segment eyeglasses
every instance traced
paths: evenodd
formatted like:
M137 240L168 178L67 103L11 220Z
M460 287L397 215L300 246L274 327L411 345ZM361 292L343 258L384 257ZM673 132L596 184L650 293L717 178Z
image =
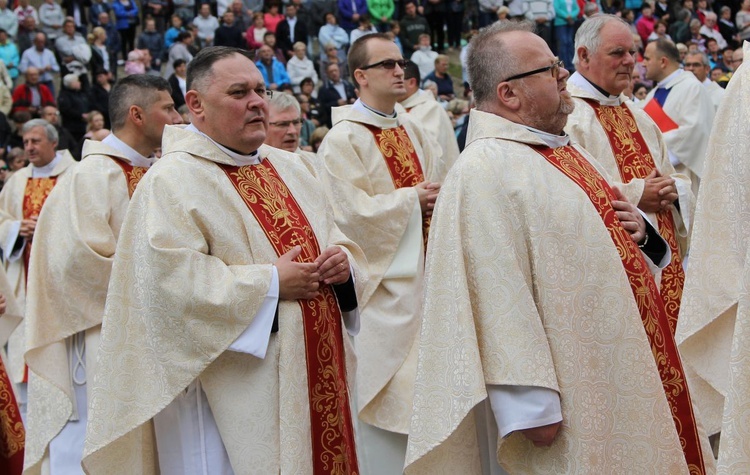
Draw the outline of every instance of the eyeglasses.
M699 62L694 62L690 63L685 63L684 66L686 68L700 68L704 66L704 64Z
M288 121L269 122L269 125L283 129L289 128L288 127L293 124L296 127L301 127L303 120L300 118Z
M563 60L556 60L552 65L542 68L512 76L500 82L505 82L517 79L523 78L548 71L552 71L551 72L552 77L556 79L559 78L559 72L561 68L564 68L564 64Z
M387 70L394 70L397 64L401 69L404 69L407 63L407 61L403 59L396 60L392 59L388 59L358 68L361 70L365 70L373 68L380 67Z

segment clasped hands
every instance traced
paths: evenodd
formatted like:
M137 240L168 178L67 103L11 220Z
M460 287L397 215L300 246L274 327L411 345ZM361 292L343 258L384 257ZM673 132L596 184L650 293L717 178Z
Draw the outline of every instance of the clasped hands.
M313 263L294 262L301 253L301 246L296 246L280 257L274 264L277 269L279 281L279 295L281 299L286 300L312 299L318 296L318 291L321 284L342 284L348 281L350 277L350 268L347 255L339 246L332 246L325 249Z
M435 203L439 193L440 187L439 183L425 181L415 186L418 196L423 217L426 218L431 216L434 209Z
M638 208L648 213L656 213L667 209L672 203L678 199L678 195L674 179L668 176L662 176L656 168L644 179L645 184L641 198L638 204Z
M646 237L646 227L645 222L642 216L634 205L630 203L627 199L617 187L612 187L616 199L612 201L612 206L615 211L616 215L623 227L630 235L632 239L635 243L639 243Z
M37 220L38 216L33 216L29 219L22 219L21 224L19 231L19 235L24 238L28 239L32 238L34 233Z

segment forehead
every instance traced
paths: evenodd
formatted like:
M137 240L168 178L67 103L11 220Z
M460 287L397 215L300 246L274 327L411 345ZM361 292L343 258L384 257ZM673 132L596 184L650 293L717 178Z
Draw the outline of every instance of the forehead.
M242 55L237 54L227 58L221 59L213 64L211 83L209 89L223 89L234 84L242 84L253 88L264 84L263 78L254 63Z
M281 109L280 109L273 105L270 105L269 110L269 120L272 121L287 120L291 120L297 118L298 114L296 110L293 106Z
M522 60L536 63L538 60L535 58L544 58L553 59L554 55L544 40L540 37L533 33L525 31L508 32L504 35L503 39L510 51L515 51Z
M613 21L604 25L601 31L602 49L608 50L613 48L620 47L630 50L635 46L632 32L624 25Z
M26 139L38 139L43 141L47 141L47 137L44 128L40 126L31 129L22 135L25 142Z
M367 49L369 62L372 63L387 59L398 59L402 58L400 51L395 43L390 41L379 39L372 39L367 44Z

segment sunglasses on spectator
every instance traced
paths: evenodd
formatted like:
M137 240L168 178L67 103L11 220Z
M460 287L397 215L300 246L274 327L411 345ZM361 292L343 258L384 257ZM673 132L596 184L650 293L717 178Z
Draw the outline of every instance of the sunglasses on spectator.
M380 67L387 70L394 70L397 64L402 70L406 65L407 61L403 59L396 60L392 59L387 59L382 61L368 65L359 68L357 69L364 70Z

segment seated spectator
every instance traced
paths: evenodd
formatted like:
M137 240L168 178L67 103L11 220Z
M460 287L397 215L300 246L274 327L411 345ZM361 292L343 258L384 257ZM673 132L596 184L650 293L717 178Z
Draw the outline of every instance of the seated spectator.
M174 71L174 63L178 60L183 60L187 64L193 59L193 55L189 49L193 42L193 36L188 32L181 32L178 36L176 41L169 50L166 69L163 77L169 78Z
M297 6L291 2L285 8L285 18L277 25L276 34L278 45L288 60L294 57L293 44L297 42L301 42L306 46L308 42L308 32L304 21L297 16Z
M235 18L234 14L230 9L223 14L221 26L216 30L214 44L217 46L223 46L234 47L244 49L246 45L246 42L243 37L243 31L239 29L235 23Z
M193 24L197 29L197 34L203 46L209 46L213 45L215 32L220 26L217 18L211 15L210 6L207 2L200 5L199 15L193 20Z
M431 38L429 34L421 34L419 37L419 49L412 54L410 61L414 63L418 66L421 77L426 77L434 71L435 67L435 61L438 55L438 53L432 50L431 42Z
M15 44L9 39L8 32L5 30L0 28L0 58L4 63L12 80L15 81L19 74L18 68L20 61L19 53Z
M718 66L723 63L723 58L720 49L716 40L712 38L708 38L706 42L706 55L708 56L710 63L710 67Z
M93 74L97 74L102 71L106 72L113 79L117 68L116 55L116 51L111 51L107 46L107 33L105 29L101 27L95 27L90 35L93 40L91 46L91 59L89 65ZM92 83L94 78L92 76Z
M701 31L702 25L699 20L692 19L689 26L691 35L690 38L690 43L695 44L698 50L702 52L706 52L706 38L701 35ZM690 44L687 45L690 47Z
M301 113L301 117L307 121L309 121L315 128L320 124L316 117L315 120L311 114L310 103L310 99L308 95L302 94L297 94L296 97L300 105Z
M370 18L368 14L360 14L358 22L358 27L350 32L350 36L349 43L352 44L358 39L363 36L374 33L378 32L376 27L372 25Z
M3 63L0 61L0 116L4 117L10 114L13 104L12 92L13 90L13 83Z
M244 37L245 32L251 23L252 17L248 14L248 10L244 6L242 0L233 0L230 6L230 10L234 15L235 18L234 23L236 27L240 30Z
M162 58L165 53L164 40L163 35L157 31L155 18L147 18L145 22L145 28L139 36L137 42L137 49L146 49L150 52L151 60L150 69L160 71Z
M173 45L176 40L179 33L184 31L182 18L178 14L173 14L170 20L171 21L170 28L165 32L164 37L164 45L167 50Z
M173 100L175 109L179 109L185 103L186 85L186 78L187 64L184 59L177 59L172 64L174 72L167 78L171 88L171 96Z
M735 25L738 31L739 39L743 41L750 40L750 0L743 0L740 11L738 11L735 17Z
M80 48L87 48L88 46L84 37L76 31L75 21L69 18L64 21L62 34L54 42L56 51L61 60L61 74L66 75L69 71L68 65L72 62L77 60L77 54L79 54Z
M730 7L726 6L722 6L720 10L718 23L719 31L722 36L730 47L737 47L741 42L738 30L731 18L732 13Z
M651 5L647 3L642 6L641 16L635 23L637 31L644 45L648 43L648 39L655 27L657 20L653 15L653 9Z
M92 139L98 132L106 129L105 125L104 116L99 112L94 110L90 112L87 123L86 132L83 137L85 139Z
M304 78L300 85L300 89L301 91L298 99L307 119L311 120L318 126L324 122L320 103L317 97L317 91L311 78Z
M53 94L46 85L40 83L40 75L39 70L35 67L31 66L26 69L25 76L25 83L16 87L12 95L13 103L11 114L15 116L18 111L28 111L32 118L38 118L42 107L49 105L55 105L55 100Z
M691 18L691 14L689 10L682 8L676 14L676 21L671 24L668 29L669 35L676 43L685 43L689 41L690 35L689 23Z
M408 59L419 47L418 39L421 34L430 34L430 28L426 19L420 14L418 14L417 3L413 0L408 0L404 6L405 15L400 22L401 42L403 46L404 56Z
M280 62L285 65L287 61L286 57L281 49L277 47L277 43L275 33L268 31L264 35L264 45L269 46L272 50L275 58ZM256 52L256 60L259 59L259 49Z
M19 23L19 19L12 10L8 8L8 0L0 0L0 28L6 31L11 38L15 38L18 32Z
M80 141L86 131L86 127L89 113L91 109L88 96L81 88L81 82L78 76L73 74L69 74L63 77L61 92L58 97L59 110L60 110L64 127L69 131L76 141Z
M95 72L93 84L89 92L89 104L92 110L96 110L100 112L104 115L106 128L110 128L111 126L109 119L109 95L111 91L113 80L110 74L105 71L100 70Z
M666 22L660 19L656 24L653 32L649 35L648 40L649 42L664 38L668 39L670 42L673 39L667 33L668 26Z
M148 50L137 50L137 49L128 53L128 54L124 69L126 75L135 74L145 74L150 68L151 59Z
M195 14L195 0L173 0L174 14L178 15L182 20L183 24L187 24L194 18Z
M425 77L425 81L432 81L437 84L438 94L438 98L444 101L450 101L455 97L452 77L448 74L449 58L445 55L438 55L434 63L435 67L434 71Z
M108 2L104 0L93 0L89 8L89 20L93 28L97 27L102 26L100 19L100 13L106 13L108 17L112 11L112 9Z
M398 21L392 20L390 24L390 28L391 28L389 32L394 42L398 46L399 50L402 55L404 54L404 50L400 38L400 25Z
M705 21L703 25L699 31L702 36L707 39L712 38L716 40L720 48L724 48L728 46L727 42L724 39L718 29L717 22L717 15L712 12L707 12L705 15Z
M633 89L634 102L638 103L644 101L648 94L649 90L648 86L642 83L636 83Z
M259 59L256 64L264 79L267 88L271 90L279 90L284 85L290 85L290 80L285 67L273 54L271 47L267 45L263 45L259 50Z
M253 23L247 30L245 36L247 47L250 51L259 49L263 44L264 40L264 36L268 30L265 26L264 16L263 13L255 13L253 16Z
M34 7L29 4L29 0L17 0L17 7L13 10L18 19L19 25L24 25L26 18L33 18L34 24L39 25L39 19L37 11Z
M122 44L119 33L115 24L111 20L108 14L102 12L99 16L99 26L104 29L107 34L106 46L111 58L114 58L117 64L120 65L124 64L124 57L121 61L117 58L120 53ZM117 73L117 69L114 65L111 71L116 78Z
M28 164L25 154L24 148L16 146L12 148L8 153L8 176L17 171L27 166Z
M46 35L40 32L35 35L33 42L33 46L23 52L19 66L20 72L25 74L30 67L35 68L40 75L39 82L45 85L54 95L53 73L58 73L60 68L53 52L45 47L46 43Z
M313 132L310 137L310 144L313 153L317 153L323 140L330 129L325 126L318 126Z
M44 0L42 4L39 7L38 13L39 17L39 25L42 31L46 34L49 41L54 42L61 33L62 27L65 20L65 16L60 5L53 0Z
M330 12L325 15L326 24L319 29L318 36L319 44L326 47L321 49L320 54L322 60L326 53L325 49L333 46L336 50L341 62L346 61L346 53L345 49L349 44L349 36L344 29L337 24L336 16Z
M71 133L65 128L60 125L60 113L55 106L48 105L42 109L41 118L45 120L55 127L58 134L58 150L69 150L76 160L80 160L80 149L78 145L78 141L74 139Z
M287 63L287 70L291 84L295 93L300 93L300 84L304 78L310 78L317 84L318 80L318 76L313 63L310 59L306 57L306 45L301 42L296 42L293 47L294 55Z
M341 78L338 64L332 63L327 66L326 72L328 79L320 89L318 93L318 98L322 108L323 115L326 125L332 127L331 118L331 108L355 103L357 97L353 85L349 82Z
M269 32L275 33L278 25L285 17L279 11L279 3L275 1L268 2L267 11L264 15L264 20L265 26Z
M347 78L349 77L348 65L346 60L341 60L338 55L336 50L329 45L325 47L326 55L320 62L320 76L321 82L325 83L328 79L327 72L329 64L336 64L338 65L340 77Z

